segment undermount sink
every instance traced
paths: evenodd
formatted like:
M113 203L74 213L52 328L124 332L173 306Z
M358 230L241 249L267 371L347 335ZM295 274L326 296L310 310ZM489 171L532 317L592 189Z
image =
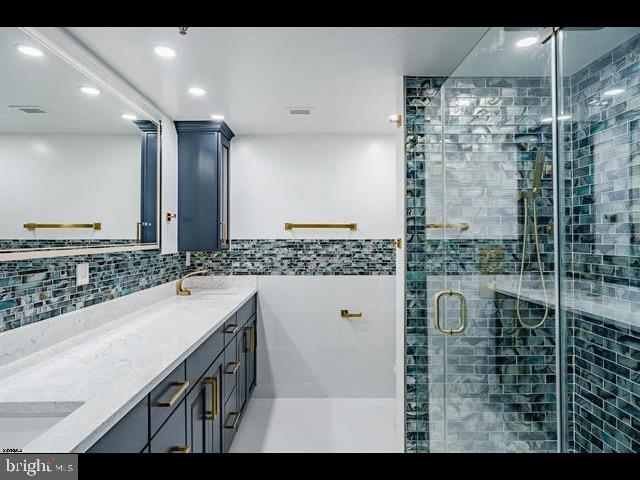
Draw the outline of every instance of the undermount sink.
M85 402L0 402L0 421L1 443L0 448L11 449L17 449L23 447L41 435L81 406Z

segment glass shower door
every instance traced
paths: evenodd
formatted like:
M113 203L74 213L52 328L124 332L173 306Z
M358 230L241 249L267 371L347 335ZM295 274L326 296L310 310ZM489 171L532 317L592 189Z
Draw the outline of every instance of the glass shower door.
M557 372L557 337L555 313L550 307L554 296L554 235L552 103L552 41L540 44L535 27L530 29L491 28L445 83L430 103L432 113L439 106L440 112L425 119L427 137L439 147L425 156L426 221L425 225L428 340L428 443L430 452L484 452L497 451L554 452L558 449Z

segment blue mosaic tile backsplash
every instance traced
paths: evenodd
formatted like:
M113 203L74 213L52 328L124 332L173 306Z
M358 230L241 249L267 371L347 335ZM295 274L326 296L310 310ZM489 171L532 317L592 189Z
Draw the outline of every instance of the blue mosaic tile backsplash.
M185 267L185 254L160 255L157 251L132 252L7 262L0 263L0 331L35 322L174 280L192 270L204 268L217 275L395 275L396 248L391 239L375 240L235 240L228 251L216 253L193 252L191 267ZM90 284L78 287L75 282L75 265L87 261L90 267Z

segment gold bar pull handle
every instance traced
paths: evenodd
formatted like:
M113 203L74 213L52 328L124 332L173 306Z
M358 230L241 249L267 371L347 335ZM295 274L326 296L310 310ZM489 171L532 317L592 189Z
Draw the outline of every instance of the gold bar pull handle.
M179 382L174 385L179 387L168 400L164 401L157 401L155 406L164 407L171 407L180 397L186 390L189 385L189 381Z
M340 312L341 317L346 319L357 318L362 318L364 313L360 312L350 312L350 311L346 309L341 309Z
M255 329L253 326L249 326L244 328L245 332L245 335L243 338L243 350L242 348L243 353L250 352L248 353L253 353L254 349L254 333ZM247 335L246 337L246 332L249 332L249 346L247 347L246 343Z
M187 446L178 446L173 448L172 451L174 453L184 453L182 454L190 453L191 449L191 446L189 445L185 445Z
M306 224L290 223L288 222L284 224L285 230L301 229L305 228L320 229L326 228L339 229L348 229L352 231L357 230L357 223L335 224L323 224L319 223L313 224Z
M101 230L102 225L100 222L81 224L43 224L30 222L23 224L23 228L30 230L43 229L59 229L72 228L74 229L87 228L95 230Z
M462 223L440 224L434 224L432 223L426 224L426 228L431 229L457 229L461 231L465 231L469 229L470 227L469 223L464 222Z
M225 423L224 428L235 429L236 429L240 418L241 412L236 411L232 411L227 418L227 422ZM234 417L234 418L233 422L229 422L230 417Z
M227 366L225 370L225 373L231 375L235 374L241 365L240 362L230 362Z
M439 333L450 336L462 333L467 328L467 314L466 299L463 293L450 289L437 292L433 297L434 313L434 327ZM460 322L458 327L454 329L453 328L449 329L442 327L440 322L441 316L440 301L443 296L457 296L460 300Z
M239 325L237 324L228 324L224 331L225 334L235 334L238 330L239 329Z
M204 416L205 420L215 420L218 414L219 409L218 400L218 392L219 386L218 377L206 377L203 382L211 386L212 406L212 410L206 410Z

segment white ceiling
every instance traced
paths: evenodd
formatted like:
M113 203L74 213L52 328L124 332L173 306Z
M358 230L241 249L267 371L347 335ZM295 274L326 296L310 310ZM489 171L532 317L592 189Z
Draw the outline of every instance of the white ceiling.
M315 28L191 27L186 36L179 35L176 27L125 28L69 27L68 31L114 68L175 120L206 120L213 113L223 113L235 134L340 133L393 133L386 117L402 108L398 103L402 75L449 75L486 31L488 27L360 28ZM178 55L170 61L153 55L153 47L158 44L172 46L178 50ZM286 107L314 107L311 117L291 116ZM186 89L193 85L205 88L208 94L200 98L191 98Z
M551 73L551 42L520 48L515 45L517 41L526 37L536 36L537 32L535 26L528 31L506 31L500 27L492 27L482 38L470 53L453 72L453 76L487 76L491 77L504 76L520 76L549 77ZM562 75L571 75L632 37L640 33L640 27L607 27L596 30L574 30L567 28L562 31L562 41L560 50Z
M95 86L77 69L37 42L17 27L0 28L0 133L90 133L139 135L140 131L134 123L121 119L121 114L130 113L130 109L114 96L103 90L99 96L91 97L80 92L79 86ZM15 46L21 44L37 47L45 54L40 57L29 57L18 52ZM36 105L42 107L47 113L27 114L10 105Z

